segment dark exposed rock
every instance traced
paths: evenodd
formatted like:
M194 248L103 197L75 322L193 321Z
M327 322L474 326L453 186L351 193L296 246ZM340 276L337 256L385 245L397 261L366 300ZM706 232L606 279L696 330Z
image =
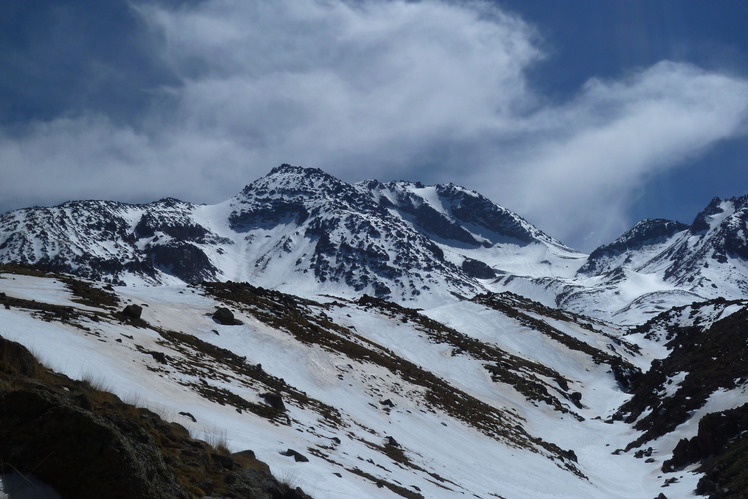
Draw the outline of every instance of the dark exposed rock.
M400 447L400 445L392 436L389 436L385 437L385 445L388 446L396 447Z
M157 231L161 232L178 240L204 243L210 231L199 225L191 222L185 217L166 217L150 212L146 212L141 218L135 228L136 235L140 238L149 238L154 236ZM170 206L172 208L176 206L177 201Z
M581 408L583 407L581 402L582 396L583 395L579 392L572 392L569 397L573 404L574 403L576 407Z
M279 483L267 473L256 469L243 469L228 476L232 478L231 489L236 497L246 498L289 499L311 499L311 497L303 492L299 487L293 488L286 484Z
M136 304L129 304L123 309L121 313L126 317L134 319L140 319L143 310L141 306Z
M580 274L592 275L611 270L606 264L606 259L613 258L651 246L665 242L675 234L688 228L685 224L675 221L660 219L647 219L638 223L612 243L600 246L591 253L587 261L579 270Z
M281 395L274 393L263 393L259 395L266 403L275 409L279 411L285 411L286 409L285 405L282 399Z
M561 453L565 458L574 462L578 462L578 458L575 452L576 451L569 449L571 450L562 451Z
M178 414L184 416L190 419L194 422L197 422L196 418L191 413L182 411Z
M493 244L509 242L524 244L528 244L542 239L555 244L559 243L532 226L519 216L504 208L496 205L483 196L475 192L460 188L452 184L436 185L436 191L441 198L449 204L452 216L458 221L470 226L472 231L485 238Z
M708 218L721 212L720 205L722 201L719 197L715 197L711 201L709 205L696 216L690 228L691 233L697 235L705 232L710 228Z
M488 265L481 261L467 258L462 263L461 268L469 276L480 279L490 279L496 277L496 272Z
M748 431L748 404L735 409L708 414L699 421L698 434L690 439L681 439L673 451L673 457L663 463L663 471L669 472L677 470L694 463L700 462L723 453L729 444L736 441Z
M187 491L178 484L172 472L167 468L150 435L141 427L128 421L117 418L108 419L94 414L76 405L62 395L43 389L9 391L0 395L0 444L3 462L11 464L19 470L31 470L66 496L84 498L113 497L188 498Z
M148 351L144 353L146 353L151 356L159 363L164 364L168 364L168 360L170 360L170 359L167 355L162 352L154 351Z
M283 199L272 199L268 198L263 205L240 211L231 213L229 220L230 227L234 230L244 232L258 228L271 228L281 224L295 223L300 224L309 219L309 212L303 204L299 202L287 201Z
M225 469L230 470L234 468L236 464L232 457L217 453L214 452L209 454L211 460L218 464Z
M225 307L218 307L212 316L213 320L217 323L223 325L240 325L243 323L234 317L233 312Z
M24 347L0 337L0 473L11 470L27 473L33 470L35 475L56 489L64 497L87 498L143 498L147 499L204 497L208 494L215 498L242 497L262 499L292 498L307 499L307 494L279 482L269 474L267 464L257 461L251 450L229 456L216 451L204 442L193 440L185 428L175 423L166 423L155 413L123 403L116 397L49 371L39 364Z
M250 450L244 450L231 454L232 459L240 466L245 468L258 469L267 472L271 471L270 470L269 466L264 462L257 459L254 451Z
M0 335L0 373L9 376L15 376L34 377L39 371L42 368L32 354L23 346L18 343L6 340Z
M167 244L149 246L145 252L155 268L189 283L196 283L206 280L214 279L218 272L209 259L201 249L191 243L174 241Z
M635 424L635 428L645 433L629 446L637 446L670 432L690 418L694 411L702 406L713 392L719 389L733 389L740 380L748 379L748 346L745 341L745 329L748 322L748 309L743 309L718 321L706 329L693 326L676 327L672 331L673 337L667 344L672 350L668 357L653 362L648 372L641 376L631 393L635 395L619 409L618 414L624 421ZM689 373L680 383L677 391L670 396L662 398L659 394L664 389L666 381L679 373Z
M614 359L611 363L611 369L616 380L623 391L630 394L637 386L642 376L641 370L634 366L629 364L625 364L619 359Z
M284 452L279 453L284 456L291 457L293 457L296 462L307 462L310 460L309 459L300 453L294 450L289 448Z

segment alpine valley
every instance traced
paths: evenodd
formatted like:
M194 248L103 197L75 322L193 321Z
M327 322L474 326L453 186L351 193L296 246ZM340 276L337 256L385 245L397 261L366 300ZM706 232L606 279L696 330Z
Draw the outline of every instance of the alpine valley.
M64 497L314 497L619 498L748 497L748 196L712 201L690 224L658 219L645 220L589 255L575 251L479 193L454 185L367 181L350 185L317 169L280 165L220 205L198 205L170 198L139 205L107 201L75 201L52 207L29 208L0 214L0 389L0 471L32 472Z

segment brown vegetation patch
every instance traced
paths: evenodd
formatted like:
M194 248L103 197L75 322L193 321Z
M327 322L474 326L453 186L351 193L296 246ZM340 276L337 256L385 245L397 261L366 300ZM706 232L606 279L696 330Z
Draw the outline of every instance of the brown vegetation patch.
M490 437L516 447L538 452L542 449L561 462L560 466L580 476L584 475L565 457L566 453L555 445L529 435L521 424L522 420L518 415L494 407L470 395L430 372L400 357L390 350L362 337L344 326L333 323L324 312L315 313L315 308L324 310L325 306L276 291L256 287L246 283L229 282L222 283L202 283L206 292L241 309L261 321L275 328L289 333L302 343L317 345L328 350L342 354L353 360L363 363L372 363L385 368L395 375L412 384L424 388L424 404L433 410L437 409L479 430Z

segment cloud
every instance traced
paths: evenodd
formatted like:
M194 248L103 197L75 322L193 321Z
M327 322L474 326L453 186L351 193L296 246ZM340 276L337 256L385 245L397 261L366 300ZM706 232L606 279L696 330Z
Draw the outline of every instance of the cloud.
M646 181L656 174L674 168L722 140L743 132L748 108L748 82L724 75L709 73L689 65L663 62L616 83L591 80L575 100L561 107L543 109L530 118L537 128L527 134L536 138L532 150L521 149L515 158L514 191L504 193L521 214L542 222L567 238L579 241L588 236L592 227L597 231L595 244L608 241L630 226L626 211Z
M572 244L582 243L592 229L603 242L627 227L626 211L641 185L653 174L678 166L683 160L743 131L748 103L748 83L742 79L665 61L618 81L591 80L570 102L554 103L533 91L526 71L544 58L535 28L483 1L330 0L211 0L176 7L150 2L132 7L150 34L142 43L170 76L158 91L150 89L147 110L126 120L89 111L29 124L20 129L0 129L0 163L5 181L0 189L3 204L58 202L69 198L112 198L139 202L169 195L200 202L215 202L234 194L240 186L283 162L320 167L347 180L404 178L467 184L533 221L546 231Z

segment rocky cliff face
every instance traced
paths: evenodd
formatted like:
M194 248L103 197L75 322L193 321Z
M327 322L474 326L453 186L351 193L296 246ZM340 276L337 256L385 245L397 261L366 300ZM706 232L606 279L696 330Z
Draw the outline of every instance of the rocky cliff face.
M121 283L130 277L136 277L143 282L160 283L163 275L170 275L178 279L189 282L216 277L217 271L199 246L224 242L190 219L197 206L172 199L164 200L142 205L131 205L107 201L77 201L50 208L29 208L0 215L0 258L5 262L33 264L98 280Z
M631 268L638 268L670 247L674 243L673 238L688 229L687 225L674 221L659 219L649 219L640 222L612 243L599 247L592 252L586 262L579 270L579 274L588 275L600 275L623 266Z

